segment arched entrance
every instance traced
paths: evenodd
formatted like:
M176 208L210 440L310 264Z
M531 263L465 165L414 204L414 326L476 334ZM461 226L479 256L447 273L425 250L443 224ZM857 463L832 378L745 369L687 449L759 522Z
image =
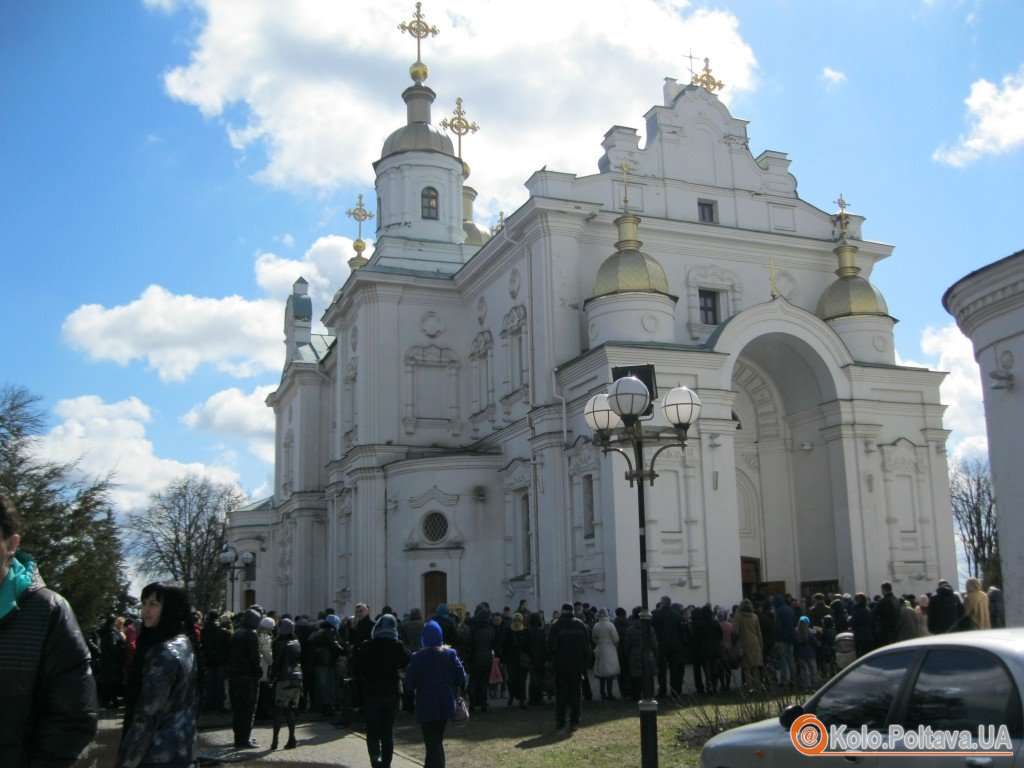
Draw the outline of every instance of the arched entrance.
M839 584L840 555L836 524L836 498L845 498L844 476L843 472L834 472L833 462L842 462L842 451L834 451L828 436L838 414L837 395L834 373L820 351L802 338L783 332L766 332L749 338L736 356L731 375L731 390L736 393L733 418L737 422L734 437L738 531L744 592L765 595L780 591L800 594L824 584ZM748 583L756 571L757 584Z
M432 616L440 604L448 602L447 593L447 574L442 571L429 571L424 573L422 578L424 611L424 617Z

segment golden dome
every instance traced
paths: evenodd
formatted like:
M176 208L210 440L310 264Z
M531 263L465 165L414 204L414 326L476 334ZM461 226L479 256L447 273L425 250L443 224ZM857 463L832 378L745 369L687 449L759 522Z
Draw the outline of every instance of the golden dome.
M357 254L361 255L366 248L366 243L360 237L353 242L353 247Z
M887 304L879 291L865 279L858 275L838 278L824 291L817 305L816 315L823 320L859 315L873 315L888 316Z
M666 274L661 265L651 256L638 250L643 243L637 239L637 225L640 221L639 217L628 213L614 220L619 232L619 240L616 244L617 252L606 259L599 269L595 282L592 298L623 292L653 292L669 295L669 286Z
M844 237L833 251L838 256L839 267L836 271L837 279L826 288L819 300L815 314L821 319L826 321L835 318L865 315L888 316L887 304L879 291L860 275L860 268L856 266L855 255L858 249Z

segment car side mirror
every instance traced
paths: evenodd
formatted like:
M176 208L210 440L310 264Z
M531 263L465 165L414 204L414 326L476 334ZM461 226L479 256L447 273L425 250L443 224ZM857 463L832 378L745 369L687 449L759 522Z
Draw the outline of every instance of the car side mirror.
M794 704L785 708L779 715L779 722L786 731L789 731L792 725L804 712L803 707L799 704Z

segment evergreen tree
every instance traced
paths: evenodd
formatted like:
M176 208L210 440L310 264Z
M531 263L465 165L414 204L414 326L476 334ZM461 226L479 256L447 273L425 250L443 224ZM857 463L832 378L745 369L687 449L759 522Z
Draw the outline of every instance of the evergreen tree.
M21 387L6 384L0 387L0 489L13 501L22 519L22 549L33 556L46 585L69 600L82 626L88 627L103 613L123 607L127 587L122 546L109 496L110 478L80 479L74 464L59 464L42 460L37 456L36 441L44 426L43 414L38 406L39 398Z

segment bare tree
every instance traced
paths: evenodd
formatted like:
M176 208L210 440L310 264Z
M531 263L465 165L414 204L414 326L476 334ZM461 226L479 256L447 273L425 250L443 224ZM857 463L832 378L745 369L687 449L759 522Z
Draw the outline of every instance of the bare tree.
M158 578L170 578L185 584L196 583L190 593L194 605L203 611L222 606L225 594L225 573L218 563L218 556L227 544L226 522L228 514L246 503L248 498L236 486L214 482L191 474L174 480L163 490L152 495L148 510L130 514L126 527L128 550L136 559L140 572Z
M992 490L989 466L986 460L975 459L955 461L950 473L950 488L953 516L958 538L963 550L969 574L980 578L985 585L1001 585L1001 564L997 528L997 514Z

